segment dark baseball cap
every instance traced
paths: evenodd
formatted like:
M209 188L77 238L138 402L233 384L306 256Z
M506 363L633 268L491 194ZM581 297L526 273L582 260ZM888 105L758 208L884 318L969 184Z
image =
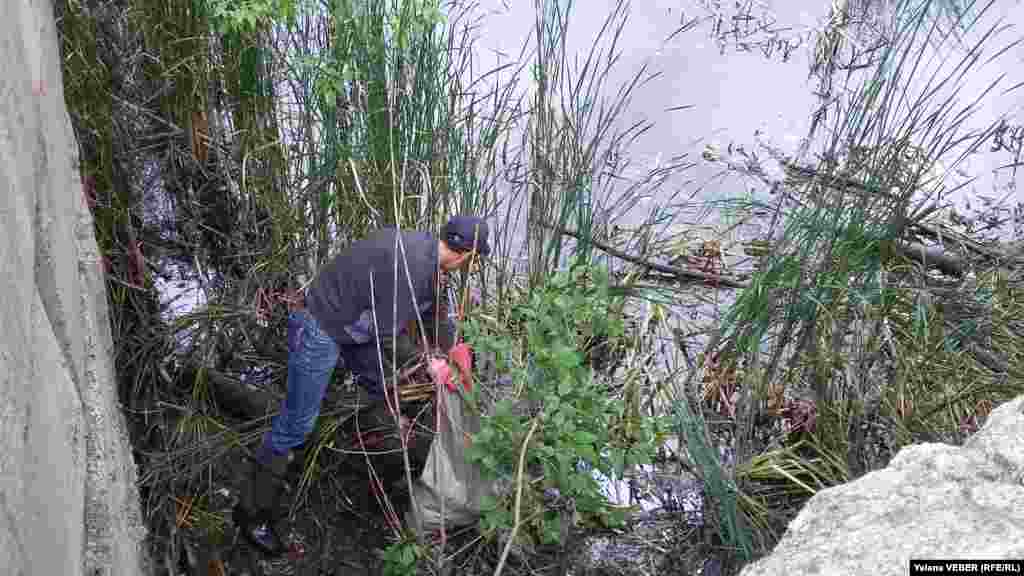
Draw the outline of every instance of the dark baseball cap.
M466 215L457 215L450 218L443 231L445 243L452 249L459 252L468 252L474 248L474 236L476 236L476 247L479 254L486 256L490 254L490 247L488 241L488 227L485 221L478 217Z

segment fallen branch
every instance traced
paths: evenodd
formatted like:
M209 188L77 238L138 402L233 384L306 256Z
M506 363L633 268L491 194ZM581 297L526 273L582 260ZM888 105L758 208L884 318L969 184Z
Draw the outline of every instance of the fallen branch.
M564 235L572 237L580 241L586 241L603 252L622 260L636 264L664 274L674 276L678 279L684 279L704 282L718 286L741 289L749 287L749 284L728 277L689 270L674 266L657 263L625 252L592 238L584 238L582 234L571 230L545 225L547 227Z
M883 197L890 201L897 200L899 196L846 175L824 172L810 166L803 166L791 161L786 155L770 146L761 144L782 167L785 175L784 180L772 180L763 170L755 157L751 157L741 150L742 161L738 161L730 148L728 156L714 150L704 151L705 160L724 163L729 169L757 177L774 192L784 185L793 186L812 181L832 190L854 189L863 193ZM910 232L925 236L940 241L951 240L986 260L999 263L1003 268L1012 269L1024 263L1024 259L1019 256L1020 250L1012 244L1001 250L988 246L960 233L938 224L915 221L907 224ZM955 276L961 276L968 267L966 258L951 255L935 249L926 249L926 257L932 267ZM921 262L908 252L921 249L919 245L909 241L906 245L898 247L898 251ZM794 197L795 202L803 203Z
M1003 251L987 246L974 240L969 237L940 225L935 225L924 223L914 223L910 226L923 235L939 240L950 240L979 255L991 261L1004 263L1004 266L1011 264L1019 264L1019 258L1012 244L1004 245Z
M928 247L916 242L900 242L896 244L897 251L903 256L920 263L928 268L932 268L950 276L960 278L964 276L973 260L965 257L948 252L937 246ZM996 263L1006 270L1014 270L1016 263L1009 257L987 249L979 244L960 243L966 248L982 256L985 261Z
M280 398L266 389L247 385L239 380L212 369L205 369L205 376L218 406L235 417L251 420L265 417L275 412L279 408ZM191 374L190 378L196 377Z
M895 245L902 256L920 263L928 268L933 268L943 273L951 276L960 277L964 276L964 264L961 259L948 254L937 247L927 247L918 243L900 242Z

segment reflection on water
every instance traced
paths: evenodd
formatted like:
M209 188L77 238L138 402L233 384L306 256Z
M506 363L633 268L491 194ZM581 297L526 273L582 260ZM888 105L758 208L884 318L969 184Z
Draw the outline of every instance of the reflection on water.
M624 507L636 507L642 516L657 512L666 512L684 515L687 523L692 526L700 526L703 522L702 514L703 494L700 483L694 479L661 471L654 465L642 465L620 478L609 477L598 471L592 469L591 474L601 487L603 493L613 505Z
M192 267L169 258L162 258L159 264L161 273L154 276L154 284L159 295L162 316L165 321L170 322L187 314L195 312L206 304L206 295L202 289L200 280Z

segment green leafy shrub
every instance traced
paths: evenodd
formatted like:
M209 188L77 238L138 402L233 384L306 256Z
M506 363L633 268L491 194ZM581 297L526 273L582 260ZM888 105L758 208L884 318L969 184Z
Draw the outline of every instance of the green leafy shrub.
M383 558L384 562L383 572L384 576L416 576L419 562L423 554L423 550L414 538L407 538L392 543L385 549Z
M257 30L260 26L269 22L281 22L292 23L295 19L297 7L295 0L207 0L206 5L211 17L213 25L218 33L225 34L229 32L251 32Z
M564 524L558 509L569 503L574 524L613 526L623 523L626 510L609 505L591 471L596 470L609 477L620 477L627 467L651 462L663 424L660 419L640 416L635 403L618 398L585 361L585 351L592 339L622 340L624 329L621 308L610 293L607 275L602 268L578 264L566 272L557 273L509 313L518 334L488 332L480 322L467 321L466 340L477 350L497 357L499 371L512 377L518 397L501 399L482 421L480 432L475 435L467 456L492 478L511 480L512 492L520 479L518 467L524 440L536 419L537 427L526 450L523 497L520 506L521 532L544 543L558 543ZM487 504L481 527L486 535L513 524L515 499L510 495ZM554 493L559 506L551 506Z

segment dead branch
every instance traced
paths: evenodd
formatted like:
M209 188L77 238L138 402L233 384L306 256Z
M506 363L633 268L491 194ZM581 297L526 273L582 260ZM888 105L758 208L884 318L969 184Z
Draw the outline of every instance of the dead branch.
M921 244L913 242L902 242L895 245L902 256L920 263L927 268L933 268L945 274L956 277L963 277L965 269L965 264L962 259L949 254L937 247L927 247Z
M218 406L236 417L252 420L265 417L275 412L281 400L267 389L247 385L239 380L217 371L208 369L205 374Z
M1008 259L1015 259L1019 255L1011 253L1013 251L1008 249L1005 253L986 246L960 233L948 229L943 226L924 223L914 223L910 226L923 235L938 240L950 240L979 255L989 260L996 261L1002 261Z
M545 225L548 229L557 230L562 234L574 238L579 241L587 241L603 252L620 259L665 274L672 276L681 281L697 281L704 282L718 286L741 289L749 287L747 283L728 277L688 270L674 266L654 262L638 256L629 254L592 238L584 239L583 235L575 231L557 227Z

